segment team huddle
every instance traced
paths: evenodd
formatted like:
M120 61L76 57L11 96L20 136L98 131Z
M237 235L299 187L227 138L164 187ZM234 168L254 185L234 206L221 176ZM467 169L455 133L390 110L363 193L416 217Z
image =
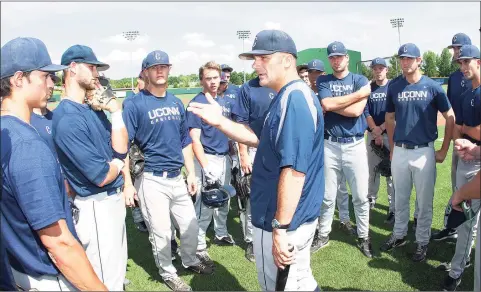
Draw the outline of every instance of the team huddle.
M397 52L403 74L391 80L387 79L388 66L383 58L372 59L373 80L348 71L349 55L343 43L336 41L326 47L333 74L326 74L325 65L319 58L298 66L296 45L290 35L278 30L264 30L257 34L251 50L239 55L240 59L251 60L258 77L238 87L230 83L231 66L210 61L201 66L198 73L202 89L185 107L180 99L167 90L171 65L168 53L158 50L149 53L142 62L135 94L119 103L101 75L110 66L99 61L91 47L75 44L63 53L60 65L53 65L44 42L34 38L16 38L1 47L1 157L2 164L1 241L1 290L125 290L127 261L126 207L131 207L135 227L149 235L153 258L163 282L173 291L190 291L191 287L179 277L172 261L179 259L184 269L203 276L215 273L215 264L208 252L206 233L213 220L214 245L236 245L227 223L231 204L237 202L247 260L255 262L259 285L263 291L320 291L321 286L312 275L310 256L328 245L336 204L339 211L340 228L355 238L360 252L371 259L378 249L383 253L405 245L410 218L410 199L413 186L416 194L414 228L417 248L411 259L416 262L427 260L429 240L456 239L455 255L443 266L449 273L442 284L443 289L453 291L458 287L464 270L471 265L471 251L478 233L476 253L479 253L479 186L474 187L481 165L479 150L481 143L480 52L467 35L460 33L452 38L453 59L461 68L449 77L447 95L440 84L421 73L421 51L412 43L402 45ZM447 203L444 230L431 235L437 163L444 163L452 140L455 150L452 157L452 197ZM370 209L375 208L381 176L385 176L389 206L385 222L393 226L392 233L381 246L373 248L370 237ZM52 96L57 71L62 71L63 97L54 111L47 110L47 101ZM437 151L433 144L438 138L438 111L446 121L442 146ZM475 264L475 292L480 290L478 255ZM349 198L354 206L355 226L350 222Z

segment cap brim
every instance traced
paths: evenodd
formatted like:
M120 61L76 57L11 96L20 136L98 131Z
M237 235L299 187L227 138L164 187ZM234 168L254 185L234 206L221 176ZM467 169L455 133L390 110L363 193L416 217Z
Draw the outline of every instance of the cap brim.
M451 44L453 45L449 45L448 48L451 49L455 47L461 47L464 45L460 44Z
M335 56L344 56L348 54L346 53L332 53L328 55L328 57Z
M243 60L253 60L254 58L254 56L265 55L271 55L275 53L275 51L259 50L253 50L239 55L239 58Z
M165 65L169 66L173 65L169 63L159 62L160 63L155 63L148 66L142 69L144 70L152 67L158 65Z
M52 64L45 66L41 68L37 69L38 71L49 72L56 72L64 70L68 68L67 66Z
M102 62L96 61L83 61L83 63L94 65L97 67L97 71L105 71L109 69L111 67L107 64Z
M455 60L458 61L456 60L471 59L480 59L478 57L468 56L462 56L464 57L459 57Z
M234 69L230 67L226 67L221 70L222 71L227 71L232 72L233 70Z
M377 65L380 65L384 67L388 67L387 66L386 64L371 64L370 67L372 68Z
M404 57L413 58L417 58L421 56L416 56L409 54L401 54L403 55L399 55L399 57Z

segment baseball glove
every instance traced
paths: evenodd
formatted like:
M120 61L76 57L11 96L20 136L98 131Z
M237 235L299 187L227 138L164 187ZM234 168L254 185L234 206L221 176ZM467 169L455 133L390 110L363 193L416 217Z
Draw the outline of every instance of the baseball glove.
M88 91L85 101L92 109L96 111L100 111L104 109L107 104L113 99L116 99L110 84L109 79L103 76L99 76L99 81L101 86L93 90Z
M381 176L387 177L391 177L391 171L390 150L383 146L376 145L374 140L372 140L370 144L372 150L377 156L381 158L381 162L377 165L375 166L374 170L376 173L380 173Z
M235 188L237 195L242 199L246 199L250 197L251 185L251 174L245 175L243 176L240 170L237 167L233 169L233 184Z
M144 156L142 152L138 146L132 142L131 145L129 152L130 165L130 172L132 177L132 181L134 181L136 177L140 176L143 171L145 161Z

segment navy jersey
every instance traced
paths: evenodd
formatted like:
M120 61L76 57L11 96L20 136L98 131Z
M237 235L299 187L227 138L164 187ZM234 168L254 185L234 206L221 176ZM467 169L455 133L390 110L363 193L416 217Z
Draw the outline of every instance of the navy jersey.
M182 150L192 142L188 132L185 109L182 101L168 91L164 97L156 97L146 90L143 90L133 97L128 99L123 102L123 117L128 131L129 141L133 141L140 149L144 153L145 159L144 171L149 172L179 170L184 164L184 159Z
M281 170L285 167L289 167L306 175L300 199L288 230L294 230L304 223L311 222L318 218L324 193L324 124L322 110L319 100L308 86L301 80L296 80L289 83L282 88L272 102L266 115L261 134L253 166L252 184L251 188L252 224L257 227L270 232L272 228L271 224L277 209L278 187Z
M465 125L471 127L478 127L481 123L481 111L480 90L480 86L475 89L469 89L464 92L462 96L462 103L461 108L459 113L456 117L456 124L461 125Z
M231 98L229 99L235 100L238 98L239 92L239 87L231 83L229 83L227 88L225 92L224 93L224 97Z
M237 122L247 124L259 138L265 115L271 102L277 93L273 90L267 87L262 87L259 83L259 77L256 78L251 80L242 85L239 92L239 96L233 105L232 112L233 119Z
M367 111L364 112L366 117L371 116L377 126L381 125L385 122L386 104L386 98L388 86L390 81L389 81L383 86L378 86L375 82L371 83L371 93L368 99L366 106Z
M62 219L66 221L69 231L77 238L67 197L63 178L58 161L46 143L32 126L15 117L9 116L3 116L0 123L1 133L2 193L0 204L1 212L1 223L0 228L11 266L18 271L34 277L46 275L56 275L60 273L50 258L38 235L38 231Z
M340 96L344 96L355 92L364 86L368 84L367 78L361 75L350 73L346 77L339 79L332 74L319 76L316 82L318 90L318 95L321 100L325 98L334 98ZM325 113L324 120L325 118L325 131L330 135L336 137L344 137L363 136L368 126L365 115L361 115L358 117L347 117L330 111Z
M94 111L88 105L78 103L68 99L63 99L54 111L52 123L52 133L57 152L58 157L63 169L66 178L77 195L84 197L107 191L111 191L122 186L124 182L121 174L110 183L101 188L97 186L106 178L109 168L109 163L113 158L113 150L111 144L111 124L106 115L103 111Z
M15 286L12 272L8 258L5 242L3 238L3 233L0 233L0 291L16 291L18 290Z
M386 111L391 113L395 111L395 117L396 125L394 135L394 142L400 142L415 145L425 144L436 140L438 136L437 125L437 111L444 112L448 111L451 107L450 103L442 87L435 81L426 76L422 76L420 80L414 84L410 84L405 78L401 78L390 84L387 95L387 104Z
M201 129L201 135L200 140L203 146L204 152L208 154L227 154L229 150L228 139L226 135L216 128L207 124L199 117L191 112L187 112L187 123L189 130L193 128ZM230 118L232 106L234 101L230 97L222 97L218 96L215 99L222 108L224 116ZM192 99L191 102L208 103L205 93L201 92Z
M472 88L472 82L464 77L463 73L459 69L454 72L449 76L447 88L447 95L450 102L452 106L454 113L456 117L460 114L462 103L462 94L468 89Z
M49 147L55 155L56 157L56 152L55 147L52 136L52 123L53 113L49 110L47 108L47 111L45 115L39 115L35 113L31 113L31 119L30 124L36 129L39 134L47 143Z

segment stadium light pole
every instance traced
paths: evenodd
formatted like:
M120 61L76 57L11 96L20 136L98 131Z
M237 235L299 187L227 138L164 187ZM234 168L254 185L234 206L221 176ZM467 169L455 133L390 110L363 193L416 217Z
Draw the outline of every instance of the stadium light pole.
M397 18L393 19L390 19L390 22L393 28L397 28L398 32L399 46L400 48L401 45L400 28L403 27L404 19L405 18Z
M127 32L123 32L123 37L132 43L139 35L139 31L125 31ZM132 68L133 61L133 52L131 50L130 66L132 70L133 66ZM131 86L132 92L134 88L133 81L133 76L131 76Z
M239 30L238 32L237 30L237 35L240 40L242 40L243 47L242 52L244 52L244 48L245 40L248 39L249 39L251 33L250 30ZM244 84L246 81L245 68L243 68L243 74ZM243 62L244 64L244 61Z

